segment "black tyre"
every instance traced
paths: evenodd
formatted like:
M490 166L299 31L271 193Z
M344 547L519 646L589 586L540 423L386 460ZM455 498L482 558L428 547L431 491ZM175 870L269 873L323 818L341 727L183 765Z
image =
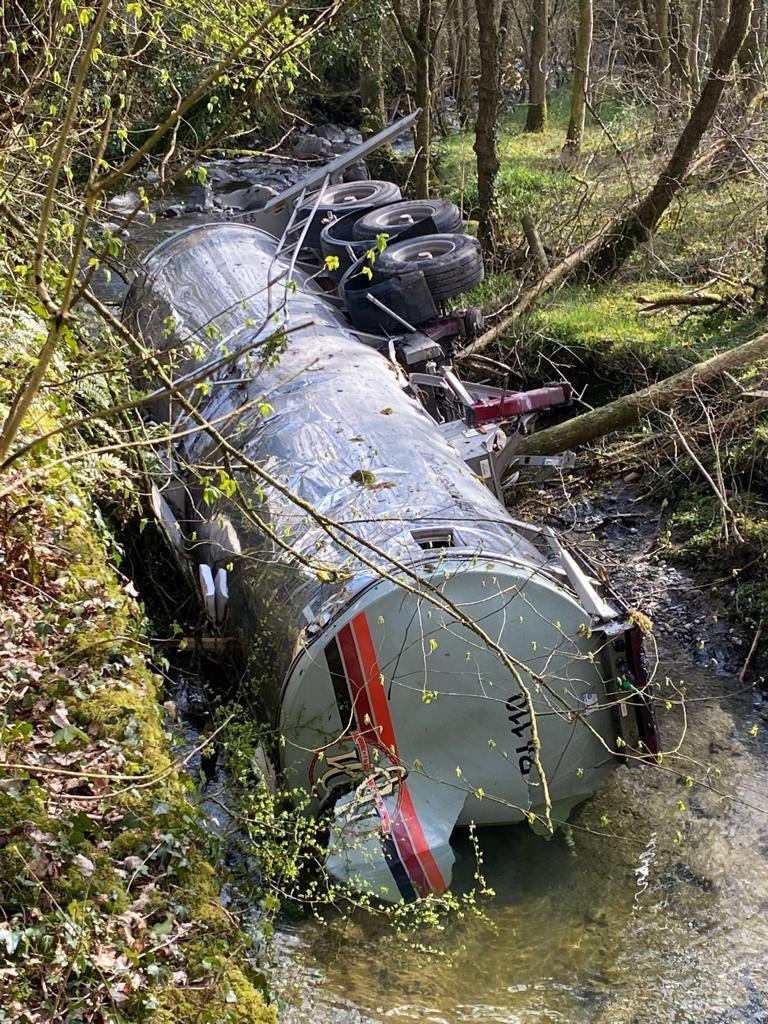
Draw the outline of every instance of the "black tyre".
M438 233L445 234L462 233L463 225L460 210L452 203L441 200L406 200L378 208L361 216L355 226L355 237L373 239L383 233L393 236L409 228L420 220L431 218Z
M417 269L423 272L433 298L437 301L454 297L472 289L483 280L484 273L480 243L471 236L451 234L437 234L393 243L377 258L376 269L380 275L394 275L409 269Z
M398 317L413 326L418 326L437 318L438 312L423 273L418 268L404 268L385 278L374 277L373 282L361 271L365 261L364 257L349 268L342 279L338 291L344 302L345 310L352 324L361 330L377 333L401 334L406 329ZM384 309L369 300L369 295L374 297L388 309Z
M355 212L359 215L369 212L381 206L388 205L399 199L401 195L399 187L392 182L371 180L330 185L323 190L318 206L307 230L304 245L320 252L320 235L323 227L333 218L339 218L348 213ZM298 207L298 218L305 218L310 215L318 199L318 192L307 195Z
M350 213L343 217L333 221L323 227L320 236L320 245L323 258L334 255L339 261L339 269L326 271L334 281L340 281L349 267L367 252L371 247L371 240L354 240L353 230L357 217L357 213Z

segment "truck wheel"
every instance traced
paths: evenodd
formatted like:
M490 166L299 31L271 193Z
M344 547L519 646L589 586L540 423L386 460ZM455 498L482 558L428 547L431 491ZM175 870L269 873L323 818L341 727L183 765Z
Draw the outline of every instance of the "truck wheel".
M401 194L399 187L393 182L371 180L330 185L323 190L318 207L307 230L304 246L320 252L320 236L323 226L329 222L332 217L338 218L352 212L363 214L382 206L390 204L399 199ZM304 198L298 208L297 218L304 219L309 216L318 197L318 193L314 192Z
M460 210L452 203L441 200L407 200L380 207L361 216L355 226L355 237L373 239L383 233L394 236L421 220L431 217L438 233L462 233L463 225Z
M482 281L484 274L480 243L471 236L451 234L439 234L392 243L377 259L376 269L379 275L393 275L409 268L422 270L433 298L437 301L454 297L472 289Z
M353 228L357 218L357 213L350 213L326 225L321 229L320 240L321 250L323 258L333 255L339 259L339 269L326 271L330 277L337 282L341 280L347 269L368 251L371 246L371 240L354 240L353 233ZM354 253L351 257L349 249Z

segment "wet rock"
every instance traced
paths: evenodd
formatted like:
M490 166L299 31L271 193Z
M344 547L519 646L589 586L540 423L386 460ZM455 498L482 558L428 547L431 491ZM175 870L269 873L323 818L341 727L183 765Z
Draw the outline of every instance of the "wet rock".
M303 159L318 158L329 160L333 154L333 147L329 141L312 133L308 133L303 135L298 136L294 143L293 150L294 155Z
M344 129L345 138L350 147L352 147L361 144L363 140L362 134L357 129L351 128Z
M212 191L210 185L200 185L193 188L186 198L185 205L185 213L203 213L210 212L213 207Z
M315 128L315 133L319 138L327 140L330 144L340 144L344 147L348 142L345 131L333 124L327 124Z
M179 204L173 204L173 205L166 207L162 214L163 217L168 218L174 218L183 216L185 212L185 207Z
M222 206L245 212L262 208L273 196L277 194L277 190L267 185L255 184L243 189L239 189L229 193L224 194L219 198Z
M214 189L220 189L229 185L244 183L242 174L233 172L225 167L215 164L209 164L206 169L208 173L208 179Z

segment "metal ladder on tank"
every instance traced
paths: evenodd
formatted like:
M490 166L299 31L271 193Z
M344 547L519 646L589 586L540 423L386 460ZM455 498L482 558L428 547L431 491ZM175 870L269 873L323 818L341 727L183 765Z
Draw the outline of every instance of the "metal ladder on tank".
M298 257L303 247L309 227L318 209L323 195L331 180L331 174L326 174L316 194L316 199L307 217L299 219L299 211L308 194L313 194L305 187L295 202L290 218L278 242L276 250L268 269L268 307L271 317L278 313L281 309L285 309L284 324L289 320L287 298L292 286L293 275ZM272 277L273 267L280 258L284 259L290 256L290 262L286 271L280 274L275 282ZM272 308L272 285L283 282L281 300L277 308Z

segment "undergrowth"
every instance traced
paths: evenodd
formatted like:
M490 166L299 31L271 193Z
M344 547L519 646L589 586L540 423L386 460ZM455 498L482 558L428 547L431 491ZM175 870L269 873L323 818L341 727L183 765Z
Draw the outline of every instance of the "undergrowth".
M5 476L0 508L0 903L0 1019L35 1024L97 1020L261 1024L275 1020L249 937L219 900L223 873L220 845L202 818L192 778L184 770L163 705L162 680L151 663L147 625L130 581L116 567L121 551L94 502L94 495L132 492L130 468L108 453L81 458L82 448L70 439L52 441ZM2 319L3 358L22 361L37 345L38 331L32 315L20 310ZM30 434L52 429L73 407L59 390L37 400L25 425ZM13 382L6 376L0 388L0 403L8 402Z

